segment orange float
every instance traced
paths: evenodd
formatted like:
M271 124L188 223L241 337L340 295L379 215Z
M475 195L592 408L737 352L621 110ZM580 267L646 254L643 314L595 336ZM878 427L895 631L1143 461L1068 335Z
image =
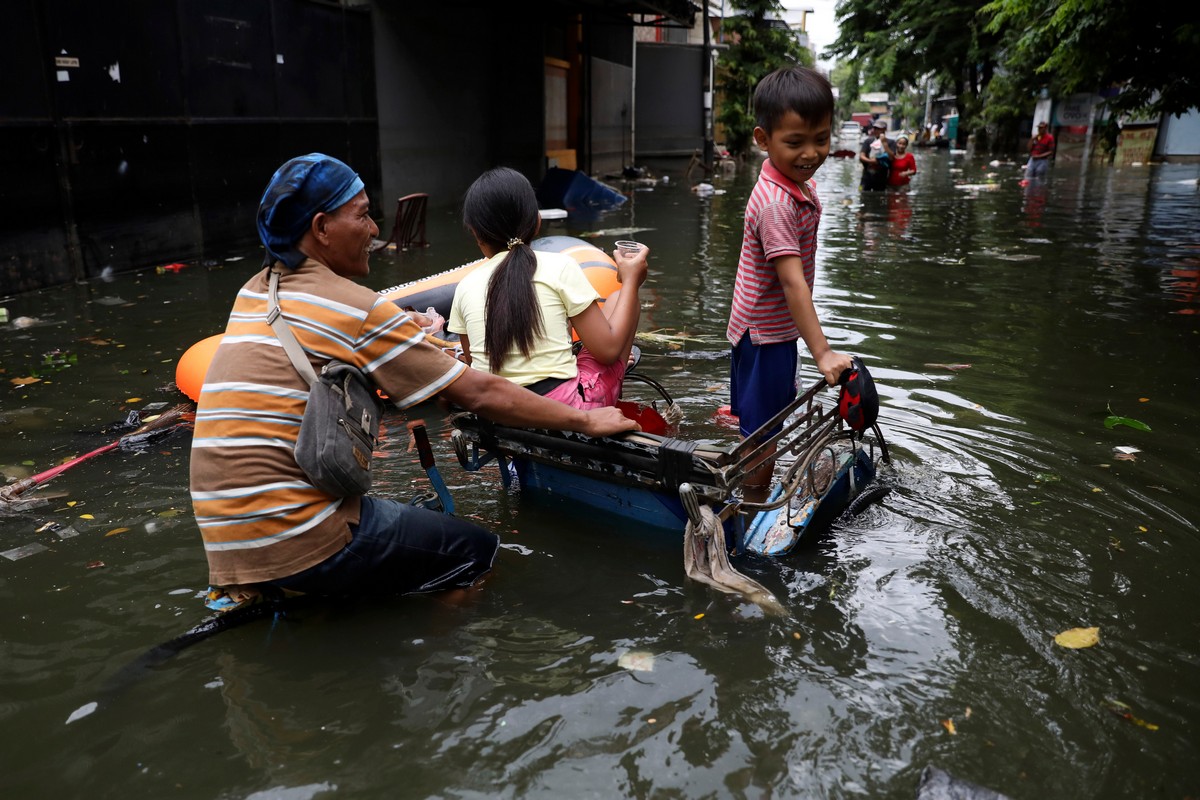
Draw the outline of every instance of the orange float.
M218 334L206 338L192 345L181 357L177 364L175 382L179 389L193 401L198 401L206 372L218 346L223 338L223 334Z
M382 290L380 294L397 305L422 311L433 306L444 318L449 318L454 291L459 281L472 270L485 261L481 259L425 278ZM619 288L616 265L611 256L592 244L573 237L553 236L535 240L532 245L535 250L546 252L560 252L570 256L578 262L588 280L604 301ZM194 401L198 400L208 366L224 334L217 334L195 343L181 357L176 368L176 384L182 392Z

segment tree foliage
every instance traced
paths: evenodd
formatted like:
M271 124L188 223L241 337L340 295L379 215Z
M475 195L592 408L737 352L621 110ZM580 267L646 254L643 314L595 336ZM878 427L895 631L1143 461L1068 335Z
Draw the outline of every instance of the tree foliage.
M725 17L722 33L729 44L721 53L718 60L718 85L722 94L717 117L725 132L725 144L731 153L742 154L749 150L755 125L753 110L753 91L761 79L779 67L791 64L813 65L811 53L800 45L795 33L780 22L783 10L779 0L733 0L734 14Z
M931 76L939 92L957 95L961 132L981 130L984 123L1003 126L1031 116L1037 94L1044 89L1057 98L1078 92L1098 92L1108 97L1108 109L1114 113L1181 113L1200 105L1200 72L1192 62L1200 47L1200 18L1192 4L1179 2L1138 5L1132 0L920 0L844 0L837 7L840 34L827 55L856 62L864 88L877 82L879 91L899 92L906 86L920 86Z
M1006 43L1005 70L1026 77L1026 82L1056 83L1063 93L1086 92L1116 88L1122 90L1107 103L1115 113L1139 112L1178 114L1200 105L1200 73L1193 62L1200 49L1200 15L1191 3L1177 2L1143 5L1132 0L994 0L983 8L988 30L1004 35Z
M842 60L836 63L831 70L829 78L833 86L837 88L837 97L835 113L836 119L845 120L850 118L854 112L870 110L868 104L860 100L861 92L861 82L858 62Z
M945 0L934 3L927 0L844 0L838 5L839 37L829 48L829 55L865 63L862 69L864 87L874 85L878 90L900 93L908 86L923 86L928 77L935 82L940 93L953 93L959 97L960 128L966 130L978 114L981 96L995 71L998 34L988 30L978 15L986 0Z

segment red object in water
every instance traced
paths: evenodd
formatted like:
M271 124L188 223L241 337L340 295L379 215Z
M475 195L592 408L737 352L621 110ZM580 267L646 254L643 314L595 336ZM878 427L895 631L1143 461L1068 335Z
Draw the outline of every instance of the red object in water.
M158 267L158 272L170 272L177 273L188 266L182 263L174 263Z
M732 414L731 410L729 405L724 405L719 407L713 416L714 423L720 427L736 430L739 429L739 417Z
M616 406L626 417L638 423L643 432L658 435L667 435L669 426L665 419L652 407L626 401L617 401Z

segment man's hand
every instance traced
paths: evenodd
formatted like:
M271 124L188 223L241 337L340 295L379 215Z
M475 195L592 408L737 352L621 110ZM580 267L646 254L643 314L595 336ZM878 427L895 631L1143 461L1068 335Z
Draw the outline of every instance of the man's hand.
M597 437L610 436L620 433L642 430L635 421L628 418L618 409L614 407L604 407L584 412L587 414L586 429L581 432L590 437Z
M458 406L505 425L574 431L595 437L607 436L628 431L641 430L635 422L627 418L615 407L606 407L588 411L580 410L559 401L541 396L520 387L504 378L474 369L468 369L438 395Z

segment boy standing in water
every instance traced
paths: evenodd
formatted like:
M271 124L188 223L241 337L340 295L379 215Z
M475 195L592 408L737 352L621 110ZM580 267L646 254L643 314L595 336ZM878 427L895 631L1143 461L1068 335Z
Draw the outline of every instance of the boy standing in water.
M748 437L796 398L797 339L802 338L827 384L835 386L842 371L852 366L850 356L833 351L824 335L812 300L817 233L822 209L812 177L829 155L834 100L828 80L812 69L797 66L779 69L763 79L755 90L754 103L757 126L753 132L755 143L768 155L746 207L744 233L727 333L732 349L731 380L731 412L738 416L741 436ZM762 503L768 495L774 463L772 452L745 479L743 500Z

